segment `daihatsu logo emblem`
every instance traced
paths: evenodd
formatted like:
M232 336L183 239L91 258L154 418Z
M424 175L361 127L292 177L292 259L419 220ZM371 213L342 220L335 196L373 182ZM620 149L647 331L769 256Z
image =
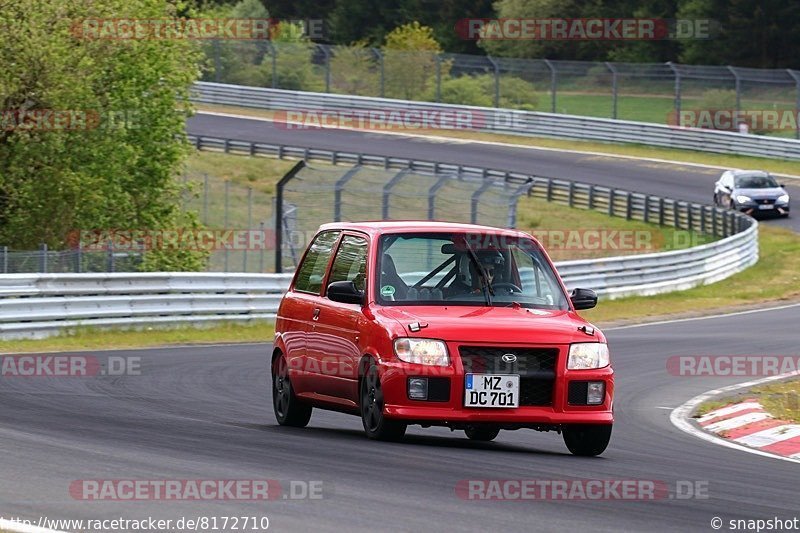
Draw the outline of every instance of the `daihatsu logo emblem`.
M516 362L517 358L518 357L514 354L512 353L503 354L501 358L503 362L508 363L512 363Z

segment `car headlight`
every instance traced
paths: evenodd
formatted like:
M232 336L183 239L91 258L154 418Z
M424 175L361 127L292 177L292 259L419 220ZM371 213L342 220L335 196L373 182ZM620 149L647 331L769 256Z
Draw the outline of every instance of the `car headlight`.
M778 197L777 202L782 203L788 203L789 201L789 195L787 194L785 194Z
M745 195L737 195L736 197L736 201L741 204L742 203L746 203L751 201L751 198Z
M571 370L593 369L602 368L609 365L610 361L609 353L607 344L603 343L577 343L570 346L568 362L567 368Z
M395 355L401 360L405 362L434 366L449 366L450 362L448 352L445 343L439 340L430 339L408 338L399 338L394 341L394 347Z

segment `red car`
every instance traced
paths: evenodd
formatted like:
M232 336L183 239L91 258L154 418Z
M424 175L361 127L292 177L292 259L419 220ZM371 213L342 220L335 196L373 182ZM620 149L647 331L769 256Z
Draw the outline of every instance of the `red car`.
M492 441L501 430L530 429L561 432L568 449L575 455L594 456L603 452L611 439L614 380L605 336L575 312L596 306L595 292L576 288L569 296L544 249L528 234L514 230L443 222L382 222L324 224L310 244L279 307L271 366L274 412L280 425L303 427L308 424L314 407L360 415L368 438L394 440L402 438L408 425L443 426L465 431L468 439Z

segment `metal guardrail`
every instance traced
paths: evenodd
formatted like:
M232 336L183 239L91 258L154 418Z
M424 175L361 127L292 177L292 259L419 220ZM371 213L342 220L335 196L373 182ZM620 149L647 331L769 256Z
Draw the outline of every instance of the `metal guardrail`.
M519 184L532 196L573 207L596 210L633 220L640 220L722 237L719 241L686 249L650 254L555 263L567 287L591 287L602 296L613 298L629 295L647 295L685 289L722 280L756 263L758 259L758 225L755 220L740 213L709 206L588 184L475 167L467 167L363 154L346 153L200 137L193 137L193 141L198 148L246 154L321 161L330 163L369 164L398 169L409 168L429 173L458 172ZM158 273L101 273L97 274L16 274L0 276L0 339L49 336L63 329L87 326L114 327L143 327L166 324L198 324L225 321L248 321L274 318L279 302L292 274Z
M289 283L291 275L273 274L178 273L94 273L90 274L13 274L0 276L0 339L45 337L61 330L86 326L119 327L145 327L153 325L196 324L220 321L247 321L274 318L279 302Z
M471 124L470 130L503 134L628 143L729 154L786 159L800 159L800 140L701 129L685 128L660 124L547 113L410 101L381 98L293 91L202 82L195 84L193 101L197 103L228 105L269 110L302 111L322 110L352 113L356 111L382 113L398 112L407 115L411 112L457 112L466 113Z

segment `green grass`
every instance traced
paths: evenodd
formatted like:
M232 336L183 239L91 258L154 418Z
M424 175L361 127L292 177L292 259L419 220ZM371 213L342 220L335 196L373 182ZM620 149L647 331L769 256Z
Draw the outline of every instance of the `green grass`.
M796 423L800 423L800 379L792 379L768 384L741 391L705 402L698 407L694 417L700 417L714 410L749 399L755 399L774 417L779 420Z
M247 324L222 323L204 328L180 327L168 329L147 328L143 329L119 329L99 330L92 328L79 328L60 335L38 340L14 340L0 341L0 353L11 354L45 351L87 351L113 349L156 347L174 345L232 343L271 342L274 337L274 323L270 321L259 321Z

